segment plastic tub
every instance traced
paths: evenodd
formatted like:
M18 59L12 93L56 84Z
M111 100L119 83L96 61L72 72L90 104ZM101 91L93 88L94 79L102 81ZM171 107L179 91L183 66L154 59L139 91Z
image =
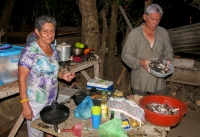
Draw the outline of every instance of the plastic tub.
M188 109L187 105L181 101L177 99L165 96L159 95L150 95L148 96L144 96L144 97L140 99L139 104L141 108L145 111L145 116L146 120L153 124L160 126L172 127L173 126L177 125L181 120L183 116L187 113ZM158 103L163 104L165 103L172 106L176 108L179 108L179 114L168 115L166 114L159 114L151 111L145 108L147 103Z
M12 47L7 49L1 50L0 51L0 80L4 83L10 83L18 80L18 67L19 55L21 51L23 48L24 47L12 45Z

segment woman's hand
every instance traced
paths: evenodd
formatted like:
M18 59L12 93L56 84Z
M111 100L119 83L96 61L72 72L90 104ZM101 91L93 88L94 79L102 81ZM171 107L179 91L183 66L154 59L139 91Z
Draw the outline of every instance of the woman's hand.
M150 73L150 70L148 66L151 62L150 60L140 60L140 65L145 69L149 72L147 73Z
M71 72L66 72L68 73L63 73L62 79L67 80L65 81L71 82L71 80L75 77L75 73Z
M28 120L33 120L31 119L35 116L33 116L33 112L28 102L23 102L22 105L23 112L22 113L24 118Z

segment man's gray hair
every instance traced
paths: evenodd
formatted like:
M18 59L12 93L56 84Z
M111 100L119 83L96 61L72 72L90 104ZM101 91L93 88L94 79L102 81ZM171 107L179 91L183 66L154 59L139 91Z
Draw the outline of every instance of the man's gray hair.
M148 6L147 7L144 12L144 14L148 15L147 16L151 14L152 13L156 12L161 14L162 17L163 12L162 8L157 4L151 4Z
M43 15L39 17L35 20L35 28L39 30L40 31L41 30L43 25L46 23L52 23L54 25L55 29L57 24L55 18L49 15Z

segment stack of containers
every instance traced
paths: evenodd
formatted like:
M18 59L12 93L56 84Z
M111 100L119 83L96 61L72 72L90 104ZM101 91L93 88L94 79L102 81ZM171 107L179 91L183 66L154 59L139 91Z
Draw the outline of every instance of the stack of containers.
M8 83L11 83L18 80L18 67L19 55L21 51L23 48L22 46L18 46L12 45L13 46L9 46L11 47L6 49L0 50L0 82L1 80L4 84Z

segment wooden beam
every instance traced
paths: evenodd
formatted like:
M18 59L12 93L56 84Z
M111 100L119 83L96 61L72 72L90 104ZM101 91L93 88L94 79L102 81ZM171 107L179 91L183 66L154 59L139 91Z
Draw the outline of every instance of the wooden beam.
M30 32L8 32L7 31L6 36L13 37L27 37Z
M193 29L200 27L200 23L194 23L196 24L192 24L183 26L170 29L166 30L170 33L176 32L180 31L181 32L184 28L185 30L188 29L194 28Z
M173 49L177 49L182 48L180 49L185 48L189 48L196 47L200 47L200 43L192 43L190 44L180 44L174 45L176 44L171 45L173 46Z
M192 85L196 86L200 86L200 71L196 70L190 70L178 68L174 68L174 73L169 77L165 79L168 81L176 82L175 81L178 83L179 82L180 84L180 82L184 84Z
M12 129L9 135L7 136L10 137L15 137L15 136L17 132L21 126L24 120L22 113L21 114L18 119L16 123Z
M174 79L170 78L167 78L166 80L167 82L171 82L183 84L194 86L200 86L200 83L196 83L187 81Z
M123 6L119 6L119 8L126 22L131 30L133 29L132 25L131 25L130 21L127 16L123 8L121 7Z
M83 70L82 69L81 73L86 79L88 81L91 79L89 75Z

